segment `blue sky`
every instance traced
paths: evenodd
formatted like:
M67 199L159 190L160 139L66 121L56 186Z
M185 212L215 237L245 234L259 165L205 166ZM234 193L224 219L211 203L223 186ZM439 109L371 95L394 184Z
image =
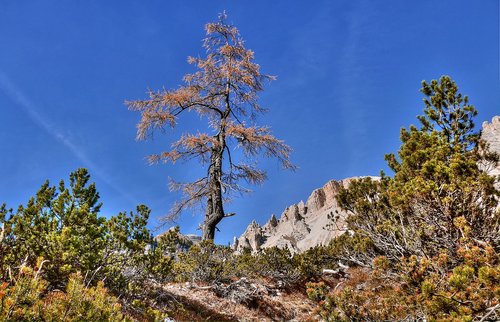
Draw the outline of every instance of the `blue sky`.
M271 111L259 119L259 124L270 125L275 135L284 140L294 149L292 160L300 169L296 172L283 172L273 160L260 162L270 179L261 186L254 187L254 192L227 205L226 210L239 214L222 222L216 241L226 243L242 232L252 219L264 224L272 213L279 216L285 207L308 197L311 191L330 180L362 175L375 175L386 166L382 155L398 150L400 128L415 123L423 108L419 82L449 74L479 110L477 125L500 113L499 52L499 3L494 0L470 1L402 1L398 0L376 1L182 1L62 1L42 0L22 1L0 0L0 118L2 125L0 132L0 201L15 208L34 194L46 178L55 184L78 167L88 167L104 202L103 216L134 209L136 204L143 203L152 208L152 229L178 196L168 191L166 179L188 180L199 171L194 164L148 166L144 156L160 151L181 133L197 128L201 124L194 118L181 119L179 128L147 142L135 142L135 126L140 116L124 107L124 100L144 98L146 89L175 88L180 85L182 76L192 70L185 57L203 55L204 23L215 20L219 12L227 10L230 22L236 25L265 73L279 77L262 92L260 103ZM188 212L178 221L184 233L195 233L202 216Z

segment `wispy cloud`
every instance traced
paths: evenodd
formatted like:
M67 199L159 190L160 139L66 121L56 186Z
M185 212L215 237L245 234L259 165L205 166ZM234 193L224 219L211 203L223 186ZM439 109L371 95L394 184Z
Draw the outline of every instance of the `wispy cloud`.
M20 88L16 86L6 74L0 70L0 90L23 110L30 119L58 142L67 148L77 159L103 182L109 186L128 201L134 204L138 203L136 199L127 192L122 189L98 166L92 161L84 151L50 121L41 111L23 92Z

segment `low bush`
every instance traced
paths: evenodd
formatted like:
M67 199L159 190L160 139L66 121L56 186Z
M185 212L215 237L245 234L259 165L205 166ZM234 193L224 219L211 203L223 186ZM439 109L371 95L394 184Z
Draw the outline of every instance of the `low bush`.
M0 320L5 321L133 321L130 317L121 313L121 306L117 299L108 293L102 282L90 287L84 284L82 276L77 274L70 275L65 291L47 289L49 283L41 278L42 266L35 270L23 265L19 270L18 274L9 281L5 281L0 284ZM39 261L40 266L45 262Z

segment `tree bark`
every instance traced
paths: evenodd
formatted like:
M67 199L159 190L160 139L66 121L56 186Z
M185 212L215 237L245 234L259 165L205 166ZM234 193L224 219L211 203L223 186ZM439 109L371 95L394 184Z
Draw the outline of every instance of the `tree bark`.
M225 216L223 207L222 188L222 167L223 155L225 147L225 125L221 123L221 129L217 136L218 142L217 146L214 146L212 150L211 161L209 171L209 196L207 200L206 214L202 228L202 240L213 240L215 235L216 226Z
M230 83L229 77L226 84L225 101L225 110L221 114L219 133L216 136L217 140L217 144L213 146L209 171L209 198L208 196L205 218L202 229L202 240L213 240L214 238L217 225L225 216L223 205L222 190L222 170L223 156L226 145L226 123L231 111L230 100Z

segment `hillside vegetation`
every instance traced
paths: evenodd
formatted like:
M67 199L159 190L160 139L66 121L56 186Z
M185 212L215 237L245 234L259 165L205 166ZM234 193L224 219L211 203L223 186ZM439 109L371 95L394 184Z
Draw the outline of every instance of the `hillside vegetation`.
M254 254L249 250L236 253L229 247L216 245L209 240L194 245L182 237L177 227L155 238L147 227L150 210L142 204L134 212L125 212L106 218L101 215L99 194L86 169L78 169L55 187L46 181L32 198L15 210L3 205L0 209L0 319L7 321L159 321L168 318L181 321L211 320L216 321L249 320L402 321L484 321L500 319L499 192L495 187L496 179L485 171L498 164L498 155L490 151L474 126L476 110L448 76L422 85L425 102L424 115L418 118L420 125L402 129L400 150L395 154L385 155L392 174L381 173L380 179L361 178L340 189L337 202L347 214L347 232L331 242L294 255L288 249L268 248Z

